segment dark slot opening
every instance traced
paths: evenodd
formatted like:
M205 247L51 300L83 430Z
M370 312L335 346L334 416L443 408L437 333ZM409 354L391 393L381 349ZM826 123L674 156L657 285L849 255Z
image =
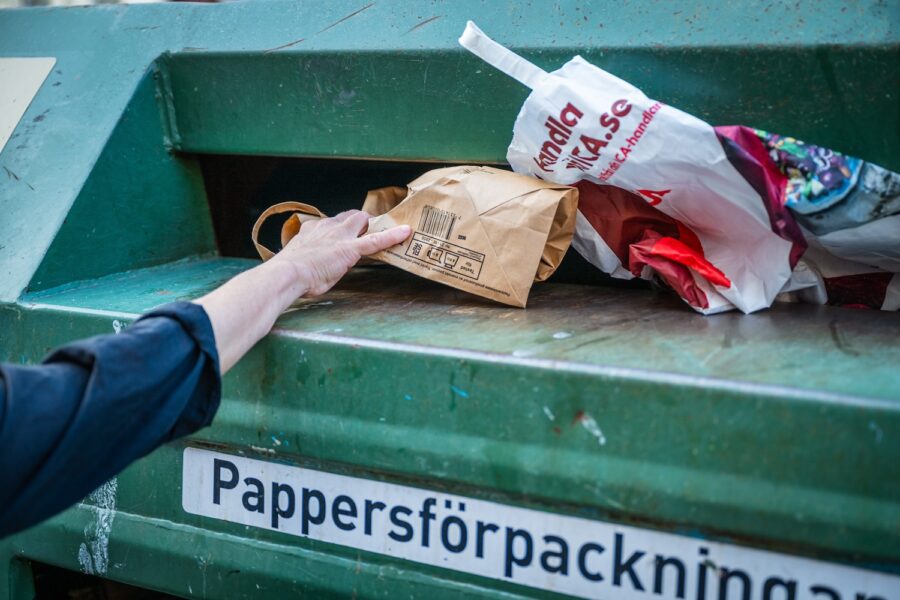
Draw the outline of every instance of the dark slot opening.
M428 170L451 165L447 164L339 159L320 159L285 157L206 155L198 156L204 179L219 251L222 256L254 258L258 257L250 239L252 225L263 210L277 202L296 201L312 205L330 216L345 210L360 208L368 190L393 185L404 185ZM273 216L273 226L264 228L261 238L265 245L273 249L279 247L278 234L281 220Z
M178 597L117 582L41 563L32 562L31 567L35 588L35 600L177 600Z
M276 203L287 201L297 201L313 205L329 215L350 209L360 208L368 190L393 185L403 186L429 170L460 163L406 162L395 161L227 155L197 155L204 179L219 251L223 257L259 258L250 238L253 223L264 209ZM577 252L570 250L551 281L589 284L636 285L608 277L585 261ZM274 216L262 230L260 238L264 245L274 250L280 247L279 236L281 220Z

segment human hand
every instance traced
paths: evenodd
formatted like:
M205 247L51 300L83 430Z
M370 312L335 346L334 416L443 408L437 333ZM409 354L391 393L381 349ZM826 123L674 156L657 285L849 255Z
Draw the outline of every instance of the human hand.
M401 242L412 233L408 225L399 226L381 232L366 234L369 218L369 214L354 210L333 217L303 223L298 234L277 254L269 260L238 275L215 290L195 301L203 306L211 322L219 355L221 373L225 373L260 339L269 332L278 316L299 297L320 295L329 290L361 257L373 254Z
M381 232L366 234L370 214L356 210L351 210L332 217L304 222L299 232L269 263L289 265L294 269L297 280L302 282L305 296L315 296L323 294L332 287L362 258L400 243L411 234L410 226L402 225Z

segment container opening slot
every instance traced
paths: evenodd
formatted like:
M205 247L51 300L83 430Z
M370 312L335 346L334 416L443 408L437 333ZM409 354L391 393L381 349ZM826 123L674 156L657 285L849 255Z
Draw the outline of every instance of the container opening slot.
M204 180L218 248L221 255L226 257L259 258L249 237L252 225L263 210L273 204L286 201L298 201L313 205L330 216L345 210L360 208L368 190L393 185L403 186L429 170L461 163L443 163L402 161L200 154L194 156L199 162ZM645 285L614 280L590 265L571 249L551 281L588 284ZM281 219L274 217L261 231L261 242L273 250L280 247L279 235Z

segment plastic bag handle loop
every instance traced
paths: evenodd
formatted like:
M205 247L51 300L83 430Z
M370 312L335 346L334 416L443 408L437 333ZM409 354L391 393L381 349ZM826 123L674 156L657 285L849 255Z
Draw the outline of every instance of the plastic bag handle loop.
M458 41L465 48L489 64L532 89L538 86L548 74L529 61L511 51L493 40L481 31L472 21L468 21L465 29Z

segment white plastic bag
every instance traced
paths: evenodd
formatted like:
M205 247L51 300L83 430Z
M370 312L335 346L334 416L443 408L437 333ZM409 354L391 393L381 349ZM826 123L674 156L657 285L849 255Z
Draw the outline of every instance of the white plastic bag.
M671 277L681 278L680 285L673 285L695 309L707 315L735 308L747 313L768 307L791 278L792 268L803 249L796 239L778 232L777 217L759 193L731 163L712 126L688 114L647 97L639 89L576 56L557 71L547 73L487 37L470 21L459 43L490 64L532 89L516 120L507 158L514 170L565 185L587 180L601 186L614 186L632 192L672 219L685 234L684 243L670 240L644 267L661 271L671 285ZM621 259L583 213L577 223L574 247L597 267L619 277L650 276L624 269ZM681 291L684 285L698 290L689 295ZM648 240L646 247L653 254L654 240Z

